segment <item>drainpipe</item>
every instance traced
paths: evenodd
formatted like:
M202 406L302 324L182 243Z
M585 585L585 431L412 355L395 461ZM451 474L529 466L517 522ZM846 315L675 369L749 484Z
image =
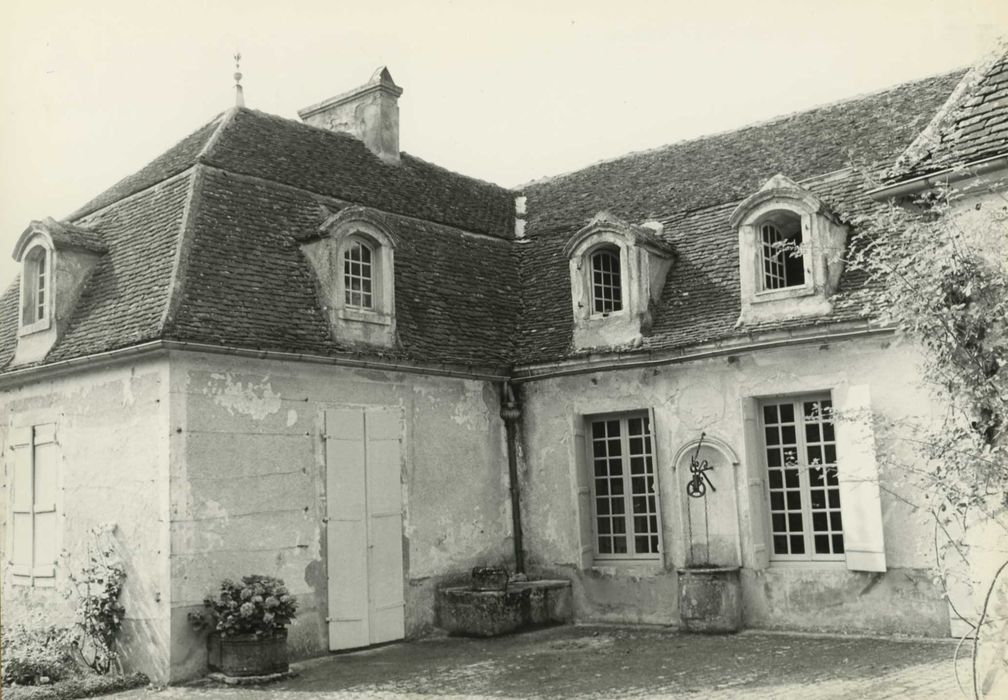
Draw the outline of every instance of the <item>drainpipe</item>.
M521 417L521 411L517 404L511 382L503 382L501 417L504 421L506 430L507 452L509 475L509 486L511 502L513 535L516 573L524 573L525 569L524 563L523 540L520 504L520 490L518 478L517 455L517 424Z

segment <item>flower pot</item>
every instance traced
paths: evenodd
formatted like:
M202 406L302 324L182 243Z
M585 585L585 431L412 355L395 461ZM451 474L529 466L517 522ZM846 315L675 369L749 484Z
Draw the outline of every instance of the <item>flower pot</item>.
M708 566L682 568L678 569L680 628L685 631L707 633L727 633L739 631L742 624L742 603L739 567L724 567Z
M210 669L233 677L262 676L286 672L289 668L287 649L287 634L285 629L271 635L258 636L254 634L233 635L225 637L215 632L208 635L208 665Z

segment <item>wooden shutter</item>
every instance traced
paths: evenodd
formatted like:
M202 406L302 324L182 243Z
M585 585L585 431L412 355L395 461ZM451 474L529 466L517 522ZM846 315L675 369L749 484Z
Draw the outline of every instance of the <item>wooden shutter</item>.
M843 520L844 546L848 570L883 572L886 568L878 469L876 458L874 433L872 423L869 386L855 384L840 392L838 404L840 416L835 425L841 512Z
M753 398L743 398L742 403L745 455L745 470L748 500L748 520L750 545L748 549L750 556L749 566L754 569L766 568L769 564L770 552L767 519L768 506L765 483L767 470L764 463L763 444L758 413L759 408L758 401Z
M590 480L593 468L586 433L586 420L581 416L576 416L574 425L575 483L576 484L580 550L579 551L579 565L583 570L593 565L595 549L594 515Z
M31 579L33 542L33 485L32 472L33 430L29 428L14 428L12 434L9 482L9 492L11 501L10 516L8 527L7 556L13 583L20 585L31 585Z
M360 409L332 409L325 412L326 498L328 569L328 614L330 649L334 650L366 646L370 641L367 551L364 412Z
M404 638L404 605L401 455L401 422L398 410L370 409L365 414L368 529L369 587L371 603L370 643L375 644Z
M55 424L47 424L34 427L34 442L33 471L34 475L33 504L34 521L33 526L33 561L32 574L33 578L52 578L55 574L55 565L58 554L58 522L56 510L56 500L58 485L58 469ZM52 584L47 582L42 585Z

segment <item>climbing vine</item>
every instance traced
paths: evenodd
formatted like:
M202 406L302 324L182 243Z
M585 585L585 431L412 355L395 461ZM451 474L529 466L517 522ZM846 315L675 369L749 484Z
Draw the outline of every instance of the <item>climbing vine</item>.
M889 206L853 221L857 234L849 246L848 273L863 278L864 314L894 327L897 334L920 349L920 369L924 384L944 409L944 415L896 419L881 417L887 437L905 444L910 458L883 457L883 465L890 473L907 475L906 483L891 482L890 495L932 515L936 530L937 581L944 584L972 565L968 550L981 532L988 542L1008 537L1008 251L1008 198L990 191L967 207L946 191L919 199L913 206ZM972 677L973 695L979 698L1004 670L996 661L988 670L978 669L976 651L987 639L994 648L1006 640L1008 600L1002 606L1004 564L992 571L984 589L976 592L983 602L979 612L958 609L946 589L953 612L971 628L975 639Z
M125 571L115 557L112 548L103 542L99 532L93 530L88 544L85 564L76 572L69 575L71 592L77 599L76 615L79 632L74 651L84 663L99 674L106 674L114 667L121 672L116 645L116 641L122 626L125 610L119 599L126 576Z

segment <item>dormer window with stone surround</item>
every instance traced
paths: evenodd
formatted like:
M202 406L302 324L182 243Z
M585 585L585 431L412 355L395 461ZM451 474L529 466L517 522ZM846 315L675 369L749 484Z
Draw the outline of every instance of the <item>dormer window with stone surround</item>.
M33 221L18 239L12 256L21 266L20 305L18 339L12 366L42 361L65 329L71 313L88 277L107 249L98 234L88 229L48 218L40 221Z
M602 211L585 227L573 235L564 248L570 267L572 308L574 319L574 349L614 347L637 343L651 326L651 304L658 300L673 259L673 249L659 237L660 223L651 227L632 225Z
M818 197L783 175L776 175L757 192L739 204L729 220L738 233L741 300L740 325L828 314L832 309L831 298L839 284L847 235L847 229Z
M394 253L397 243L396 238L379 214L361 206L351 206L328 218L319 229L317 237L304 243L302 248L316 274L319 297L326 306L334 339L338 341L388 347L393 345L395 336Z

